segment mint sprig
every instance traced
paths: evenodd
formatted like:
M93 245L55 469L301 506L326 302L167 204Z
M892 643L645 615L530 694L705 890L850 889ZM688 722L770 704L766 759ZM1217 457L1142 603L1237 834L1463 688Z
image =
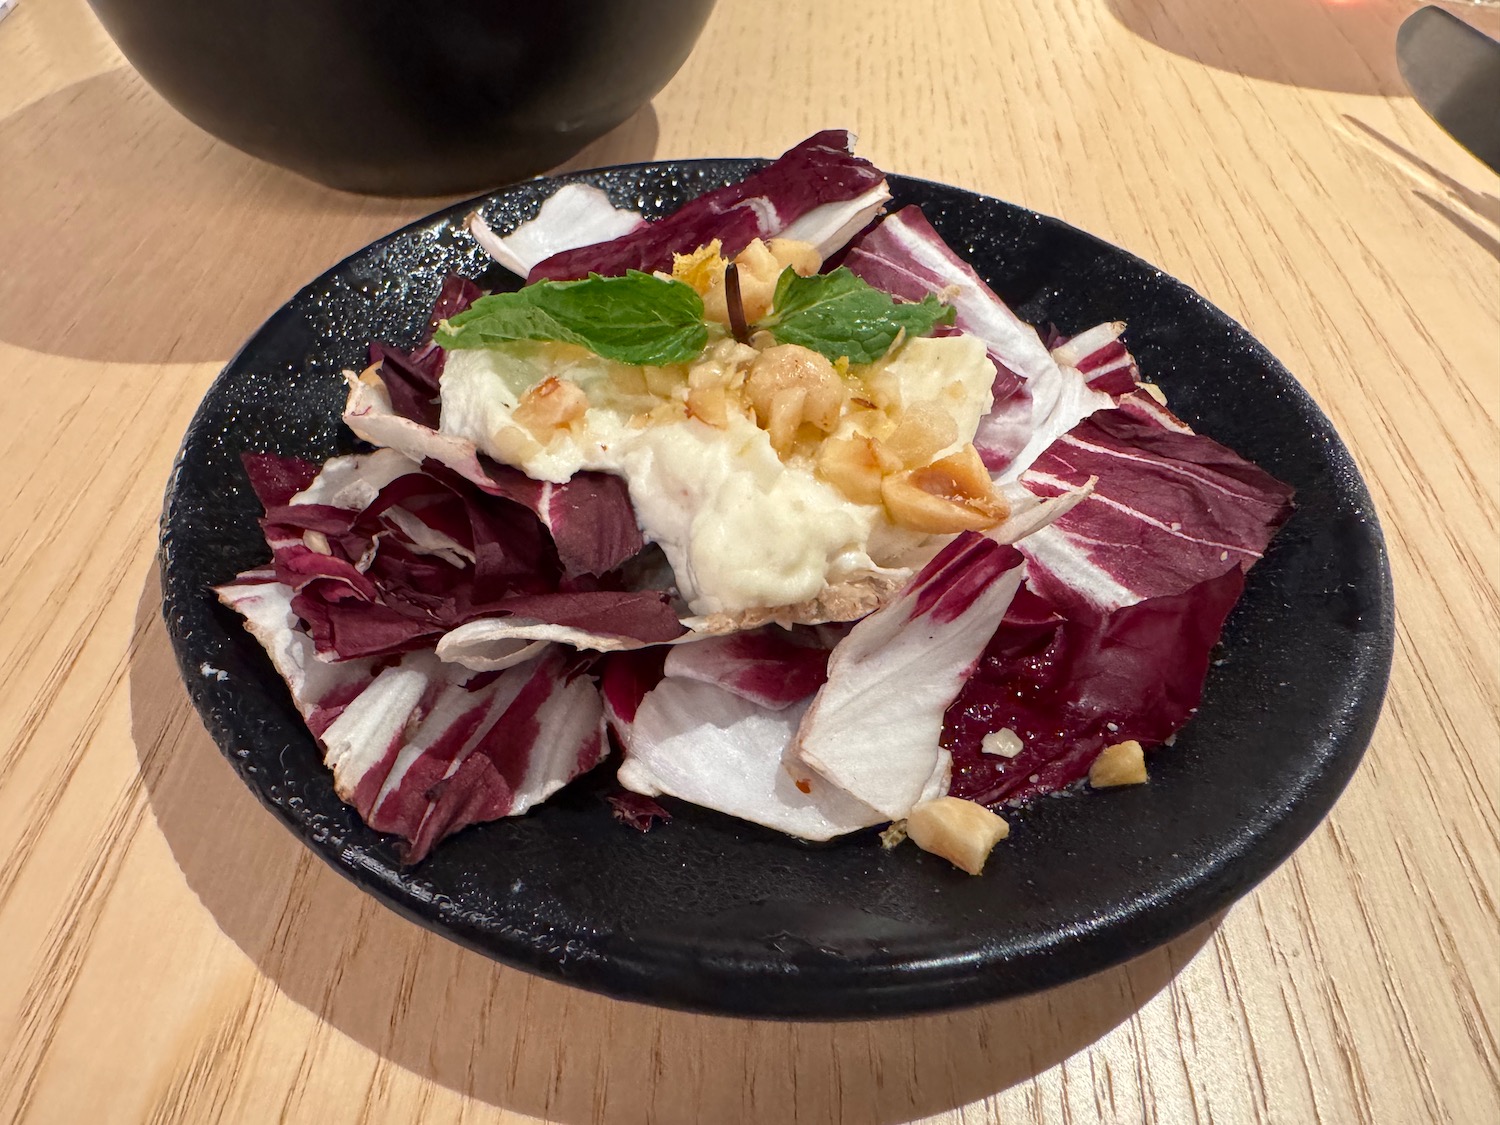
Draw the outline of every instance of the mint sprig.
M556 341L580 345L608 359L634 365L663 365L689 362L700 354L709 339L702 300L688 284L631 270L622 277L602 277L593 273L586 279L565 282L543 281L513 292L482 296L468 309L447 321L435 338L440 347L454 349L476 349L522 340Z
M631 270L622 277L591 276L572 282L541 281L514 292L487 295L443 324L435 341L448 349L480 349L523 340L556 341L580 345L601 356L627 364L656 366L692 362L710 339L702 299L689 284ZM899 302L842 267L828 274L802 277L789 267L779 277L770 314L752 327L769 331L778 342L799 344L836 361L842 356L856 364L872 363L885 355L899 335L924 336L953 318L953 310L929 295L919 302Z
M770 314L754 327L769 330L778 342L802 345L834 361L845 356L853 364L869 364L884 356L903 329L907 337L928 335L937 325L952 321L955 311L930 294L919 302L898 302L888 294L869 285L843 266L827 274L802 277L789 267L779 277Z

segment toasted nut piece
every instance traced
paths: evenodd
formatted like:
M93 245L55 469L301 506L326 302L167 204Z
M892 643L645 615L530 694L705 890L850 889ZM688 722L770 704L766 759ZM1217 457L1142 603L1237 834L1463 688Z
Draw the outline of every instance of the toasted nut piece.
M584 416L588 408L588 400L584 392L573 383L550 377L526 391L512 415L515 422L526 429L541 442L546 443L555 431Z
M1089 769L1088 776L1090 785L1095 788L1101 788L1145 783L1148 779L1142 745L1134 739L1108 746L1102 750Z
M879 835L883 849L890 850L896 847L907 838L907 825L905 819L891 822Z
M755 239L734 258L739 271L741 302L747 325L764 318L771 309L776 283L783 268L767 245L761 239Z
M821 257L811 244L789 239L774 239L768 244L755 238L734 258L739 271L741 301L747 323L753 323L763 318L771 309L777 284L782 273L789 266L796 272L804 276L815 273L821 265ZM719 283L722 291L722 272Z
M637 366L622 364L612 364L608 369L608 377L611 388L620 395L631 396L643 396L649 393L643 369Z
M649 393L660 398L670 398L682 387L684 380L683 372L680 368L674 367L645 366L641 369Z
M687 378L688 386L694 389L712 387L727 387L736 374L737 369L731 364L727 364L713 360L708 360L694 364L689 370Z
M713 345L698 362L694 363L687 372L687 384L690 389L718 386L734 392L744 384L748 367L760 354L755 348L738 343L731 339L724 339Z
M688 416L699 420L715 428L726 429L728 424L728 393L724 385L707 385L690 388L686 402Z
M303 542L308 549L316 553L327 556L332 555L331 545L325 533L315 530L308 530L303 533Z
M652 409L647 416L647 424L651 425L672 424L685 420L688 416L686 402L678 399L668 399Z
M943 497L1003 502L1003 498L995 494L992 479L977 450L971 443L958 451L913 471L913 480L924 490Z
M955 533L966 530L986 530L1001 523L1007 514L1007 507L1002 497L977 499L936 495L923 485L948 479L944 474L920 476L926 470L910 470L888 476L882 481L881 494L888 516L897 526L930 534Z
M907 467L925 465L941 450L951 445L958 437L957 424L950 413L929 403L917 402L906 408L898 418L896 428L885 440L887 448Z
M899 462L883 449L881 443L871 437L856 434L843 438L832 438L823 443L818 453L817 466L819 474L855 503L876 505L882 503L881 484L885 475L900 468Z
M800 390L800 412L791 424L790 433L795 434L797 426L805 422L826 433L837 427L848 392L832 365L825 357L802 346L788 344L767 348L750 364L745 383L745 389L760 426L770 428L773 409L782 417L781 426L788 425L787 405L775 406L778 399L784 404L792 399L784 391ZM786 447L773 436L773 444L780 450Z
M737 266L741 304L747 324L760 320L769 312L774 294L776 281L782 268L766 244L761 239L755 239L734 257ZM729 324L724 275L725 262L716 269L703 296L706 317L725 325Z
M798 430L803 420L808 392L802 387L785 387L775 391L770 400L768 414L765 424L773 448L782 454L787 453L795 442Z
M1003 728L985 735L981 743L981 753L995 755L1009 759L1017 756L1024 748L1024 742L1013 729Z
M907 835L922 849L942 857L972 875L979 875L990 852L996 844L1008 836L1009 827L1004 819L980 805L960 798L945 796L919 803L911 809L906 821Z
M822 264L822 258L816 247L809 243L794 239L774 238L767 245L777 265L777 279L788 265L798 274L805 277L817 273Z
M502 463L519 466L542 450L542 446L525 428L504 421L491 435L490 443L497 457Z
M816 273L821 264L821 257L811 244L790 239L773 239L769 244L755 238L733 259L738 268L741 303L747 323L753 323L763 318L771 309L776 286L782 272L789 266L803 276ZM706 277L706 288L698 289L704 300L706 318L728 325L728 316L724 282L725 259L708 259L706 247L682 260L679 273L678 259L674 259L674 275L698 288L699 279ZM710 244L717 255L719 244L715 242Z
M887 476L882 483L882 499L893 522L899 526L930 533L946 533L967 530L984 530L1003 521L1008 513L1008 503L995 488L974 446L968 445L959 451L923 467Z

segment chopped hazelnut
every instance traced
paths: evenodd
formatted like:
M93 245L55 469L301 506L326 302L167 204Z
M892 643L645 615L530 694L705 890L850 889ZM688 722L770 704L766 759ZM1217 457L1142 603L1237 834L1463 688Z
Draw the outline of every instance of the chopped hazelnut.
M959 437L957 424L951 414L937 405L929 402L917 402L902 411L893 432L885 439L889 450L906 466L919 466L927 463L941 450L951 445Z
M888 476L882 481L882 498L892 521L899 526L930 533L950 533L965 530L985 530L1002 522L1008 514L1008 506L1003 496L993 489L990 478L973 446L968 444L962 450L925 466Z
M640 369L648 392L658 398L670 398L675 396L682 386L684 379L680 368L655 366L647 366Z
M745 390L758 422L768 431L774 448L783 455L790 449L802 424L807 423L827 434L837 427L847 395L846 388L827 359L818 353L793 343L766 348L750 365L745 383Z
M553 432L583 417L589 406L588 398L579 387L570 382L549 377L526 391L512 415L514 421L543 443L549 440Z
M1007 728L985 734L980 745L982 753L995 755L1007 758L1015 758L1024 748L1024 742L1016 732Z
M491 435L490 442L496 453L505 463L518 464L533 456L543 448L528 431L520 426L504 422Z
M882 503L881 486L884 475L899 468L899 463L887 453L876 439L857 434L846 437L829 439L822 444L817 457L817 467L820 475L856 503L876 505Z
M960 798L945 796L922 802L913 807L906 820L907 835L922 849L942 857L970 874L979 875L993 846L1008 836L1009 828L1004 819L980 805Z
M815 247L806 243L788 239L773 239L769 244L757 238L753 240L734 258L738 271L741 303L746 321L751 324L761 319L770 311L777 283L783 270L789 265L802 276L816 272L822 261ZM680 275L674 262L674 275L694 285L703 297L706 317L723 324L728 323L724 274L727 263L719 254L719 247L715 246L712 257L702 248L683 262Z
M686 405L688 415L718 429L726 429L728 424L728 394L724 386L701 386L689 388Z
M802 276L810 276L817 273L822 264L822 257L816 247L809 243L793 239L781 238L772 238L767 245L771 255L781 269L791 266L796 273Z
M1134 739L1111 745L1103 749L1090 767L1088 775L1090 785L1099 788L1145 783L1148 779L1142 745Z

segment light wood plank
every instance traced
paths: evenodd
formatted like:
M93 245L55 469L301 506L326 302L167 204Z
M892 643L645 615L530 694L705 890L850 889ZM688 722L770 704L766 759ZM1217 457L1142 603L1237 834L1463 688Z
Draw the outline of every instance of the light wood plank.
M1333 815L1292 859L1219 922L1123 968L1034 998L939 1017L833 1026L710 1019L613 1002L498 967L397 919L327 870L260 809L216 752L187 704L160 622L152 558L159 501L178 439L214 372L263 317L329 263L440 201L371 200L329 192L229 150L177 117L130 73L81 0L24 0L0 28L0 431L0 684L0 934L0 1120L423 1122L839 1121L1070 1122L1500 1121L1500 765L1500 180L1461 151L1404 96L1388 52L1408 0L1270 0L1249 6L1199 0L955 0L931 10L889 0L847 5L722 0L697 51L651 108L569 164L775 152L817 128L847 123L879 165L997 195L1065 218L1179 275L1257 333L1327 410L1361 463L1388 533L1401 617L1389 704L1365 762ZM1494 31L1494 9L1452 5Z

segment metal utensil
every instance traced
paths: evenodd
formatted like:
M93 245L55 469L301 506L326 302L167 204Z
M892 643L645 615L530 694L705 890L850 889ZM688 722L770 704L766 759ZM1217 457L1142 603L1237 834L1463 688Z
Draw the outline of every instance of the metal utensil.
M1410 15L1398 30L1396 50L1399 70L1418 104L1459 143L1495 171L1500 172L1500 43L1442 9L1427 5Z

